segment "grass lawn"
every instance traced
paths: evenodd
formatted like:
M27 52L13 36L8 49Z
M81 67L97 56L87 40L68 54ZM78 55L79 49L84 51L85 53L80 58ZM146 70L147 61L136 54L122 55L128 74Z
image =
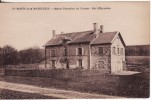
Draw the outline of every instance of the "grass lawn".
M150 56L126 56L125 59L126 57L126 62L132 64L141 64L146 65L144 64L149 65L150 65Z
M1 90L0 88L0 99L59 99L59 98L47 96L45 96L35 93L31 93L21 92L15 91L4 89Z
M0 81L4 81L9 82L19 83L33 85L43 87L59 88L60 89L73 90L77 91L94 93L112 95L121 96L125 97L144 98L148 98L149 96L149 71L145 72L141 72L143 73L127 76L123 76L107 74L99 75L86 76L65 78L52 78L32 77L26 77L8 76L1 76Z

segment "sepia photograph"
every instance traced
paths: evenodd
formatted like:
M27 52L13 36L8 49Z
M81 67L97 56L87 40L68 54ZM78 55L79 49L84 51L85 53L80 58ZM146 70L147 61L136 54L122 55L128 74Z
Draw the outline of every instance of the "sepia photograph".
M0 7L0 99L108 99L143 98L150 98L150 21L150 1L134 1L136 2L128 1L112 1L104 2L106 1L86 2L46 2L33 3L25 2L12 3L1 0Z

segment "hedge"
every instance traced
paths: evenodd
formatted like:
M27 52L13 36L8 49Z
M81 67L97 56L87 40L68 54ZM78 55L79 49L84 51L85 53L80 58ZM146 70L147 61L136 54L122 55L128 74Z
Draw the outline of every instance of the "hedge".
M81 70L65 69L48 69L50 70L46 69L48 70L44 69L46 70L42 69L44 70L36 69L5 69L5 75L8 76L19 76L34 77L43 77L54 78L69 77L78 77L82 76L95 75L101 75L99 74L109 73L109 71L107 70Z

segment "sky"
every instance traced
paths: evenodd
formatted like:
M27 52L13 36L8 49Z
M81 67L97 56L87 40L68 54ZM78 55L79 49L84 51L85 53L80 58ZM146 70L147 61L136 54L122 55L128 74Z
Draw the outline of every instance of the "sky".
M64 33L73 32L85 31L89 30L93 30L93 23L97 23L104 26L104 32L119 31L121 34L127 46L128 45L137 45L150 44L150 15L149 2L125 2L92 2L62 3L0 3L0 48L6 45L10 45L19 50L25 49L34 46L38 46L42 48L43 45L52 38L52 30L56 30L56 34L60 34L62 30ZM47 8L44 10L27 10L27 8ZM54 8L67 8L63 10L54 10ZM24 10L15 10L18 8L24 8ZM85 10L82 8L89 8L89 10ZM99 9L92 10L92 7ZM75 8L79 8L79 10L74 10ZM67 9L68 8L73 8L71 10ZM107 9L101 9L105 7Z

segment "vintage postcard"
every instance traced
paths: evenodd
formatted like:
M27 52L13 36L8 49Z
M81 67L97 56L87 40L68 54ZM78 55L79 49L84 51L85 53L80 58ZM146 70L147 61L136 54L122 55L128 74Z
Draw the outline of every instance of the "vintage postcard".
M0 99L100 99L109 98L107 99L116 98L149 98L150 92L149 86L150 84L150 20L150 5L149 1L140 1L132 2L128 1L122 2L117 2L113 1L107 2L103 1L93 2L74 2L32 3L9 3L3 0L0 4Z

